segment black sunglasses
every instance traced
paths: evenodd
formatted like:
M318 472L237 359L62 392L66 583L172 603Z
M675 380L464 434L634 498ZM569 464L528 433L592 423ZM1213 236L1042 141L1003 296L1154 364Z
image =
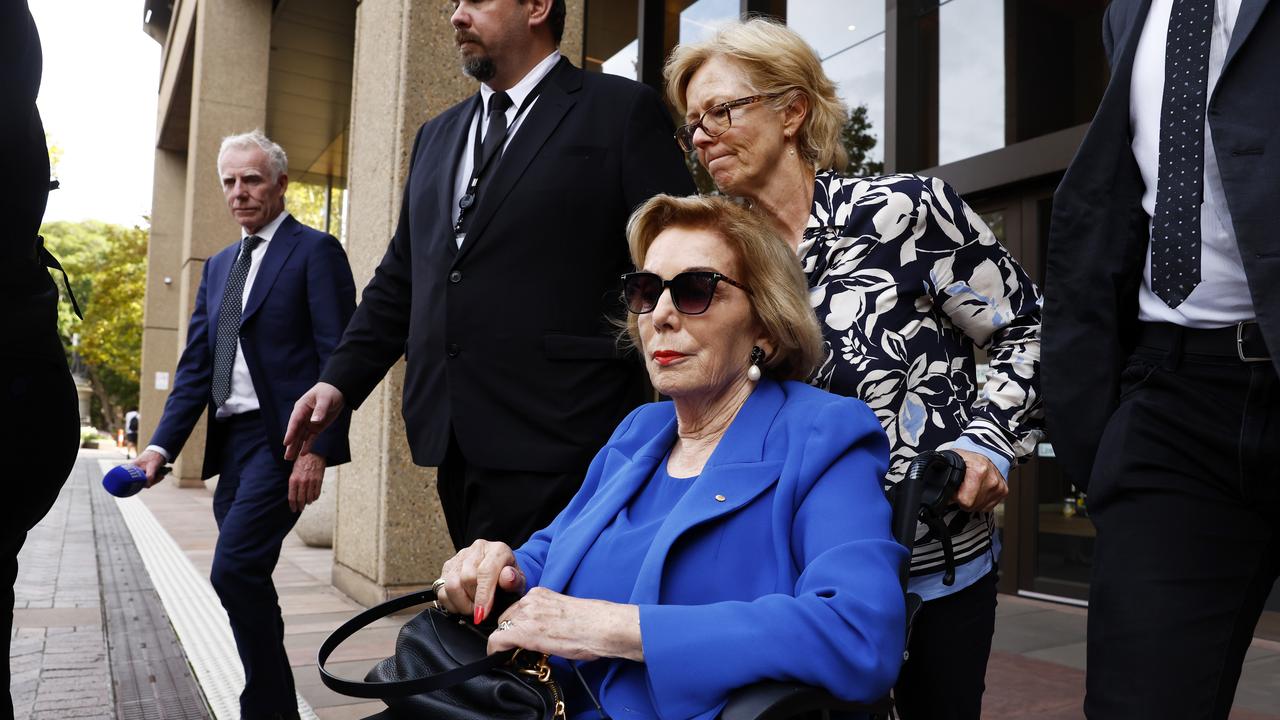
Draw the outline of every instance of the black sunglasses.
M628 310L636 314L645 314L653 311L664 291L670 287L672 300L677 311L687 315L697 315L707 311L714 296L717 283L723 281L750 294L745 286L720 273L712 271L684 271L667 280L653 272L633 272L621 276L623 298Z

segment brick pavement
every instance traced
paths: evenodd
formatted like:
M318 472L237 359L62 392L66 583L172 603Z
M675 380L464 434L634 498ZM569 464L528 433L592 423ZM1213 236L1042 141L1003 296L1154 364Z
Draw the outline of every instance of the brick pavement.
M48 515L30 534L19 557L19 573L15 588L14 633L11 639L11 689L16 717L34 720L114 719L110 671L107 662L107 646L102 622L89 486L83 480L79 463Z

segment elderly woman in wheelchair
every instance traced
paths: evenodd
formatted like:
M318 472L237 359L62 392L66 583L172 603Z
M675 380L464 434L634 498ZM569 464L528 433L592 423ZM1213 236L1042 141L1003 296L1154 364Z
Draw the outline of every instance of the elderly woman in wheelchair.
M480 540L445 563L436 599L445 609L481 620L492 615L499 590L521 597L502 612L488 650L519 648L552 655L556 673L582 675L585 687L613 718L711 718L720 713L733 690L773 679L814 686L847 701L873 701L887 695L902 662L906 621L900 573L908 552L890 533L890 508L880 485L887 469L888 442L874 414L859 400L832 395L804 384L819 359L821 340L802 274L788 245L755 213L719 197L683 198L657 196L638 209L627 230L635 271L622 277L629 340L641 354L654 388L671 401L646 405L629 414L593 461L581 489L555 521L518 549ZM569 718L596 716L580 683L564 683Z

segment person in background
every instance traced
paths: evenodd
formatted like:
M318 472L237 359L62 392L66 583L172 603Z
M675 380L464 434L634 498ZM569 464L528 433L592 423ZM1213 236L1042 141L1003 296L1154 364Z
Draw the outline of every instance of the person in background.
M610 717L715 718L731 691L766 679L787 680L820 686L845 699L871 701L884 696L898 673L905 637L905 611L899 573L908 553L890 534L890 508L880 486L888 461L886 436L865 403L824 392L803 383L821 357L821 336L807 302L804 279L786 246L759 216L723 198L656 196L637 210L627 229L635 271L622 277L629 339L642 354L654 389L672 400L642 406L624 419L590 465L582 488L554 521L514 552L506 543L479 540L444 564L437 600L450 611L484 616L498 588L523 595L503 615L488 644L491 652L517 647L553 655L558 678L573 678L572 662ZM570 719L598 717L577 682L565 681Z
M305 506L320 495L325 467L349 462L348 413L315 440L312 453L291 463L281 453L286 423L296 400L315 379L337 343L355 305L354 282L345 252L335 237L301 224L284 209L288 159L281 147L256 131L223 139L217 166L227 206L240 228L240 239L206 261L173 387L151 442L133 463L146 471L149 486L158 480L161 466L177 457L201 415L209 412L202 478L220 475L212 503L219 530L210 579L227 613L246 676L239 704L243 720L298 717L294 681L284 646L284 628L272 575L284 539Z
M25 0L0 1L0 215L6 219L4 236L0 238L0 322L6 336L0 347L0 436L20 451L10 459L0 517L0 626L5 646L0 675L6 678L0 705L0 717L14 716L9 688L9 651L19 554L28 533L50 510L74 465L79 443L79 415L77 395L57 328L58 291L47 268L59 265L44 248L39 232L51 185L49 158L41 118L36 106L42 71L42 54L38 32Z
M910 589L925 600L913 627L909 656L896 687L897 706L905 719L979 718L986 666L994 630L999 546L992 511L1008 492L1007 479L1012 464L1031 453L1042 436L1038 384L1041 295L1028 275L955 191L940 179L911 175L853 178L840 175L848 160L839 135L848 113L812 48L791 28L759 17L725 26L705 41L676 47L665 68L668 97L688 121L675 135L683 150L694 152L722 192L743 199L766 218L794 252L806 276L824 340L824 358L810 381L835 393L860 398L873 409L890 437L889 483L900 481L913 457L926 450L952 449L968 466L954 509L946 518L958 565L954 584L945 584L940 542L921 525L912 559ZM981 385L975 368L975 347L985 351L989 365Z
M136 408L131 408L125 415L125 430L126 452L127 458L136 457L138 450L137 445L139 437L140 421L140 415Z
M1113 72L1095 118L1054 197L1046 270L1044 377L1049 426L1065 478L1088 491L1088 510L1097 532L1090 585L1085 713L1090 719L1227 718L1255 626L1280 571L1280 246L1273 219L1280 194L1280 83L1280 3L1262 0L1115 0L1107 8L1102 38Z

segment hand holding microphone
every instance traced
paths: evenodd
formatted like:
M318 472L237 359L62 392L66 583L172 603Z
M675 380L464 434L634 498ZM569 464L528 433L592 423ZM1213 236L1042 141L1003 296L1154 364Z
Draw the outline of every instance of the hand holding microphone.
M171 470L165 463L165 457L151 450L142 452L132 463L118 466L107 472L103 479L104 488L111 494L117 497L130 497L146 487L151 487L162 479Z

